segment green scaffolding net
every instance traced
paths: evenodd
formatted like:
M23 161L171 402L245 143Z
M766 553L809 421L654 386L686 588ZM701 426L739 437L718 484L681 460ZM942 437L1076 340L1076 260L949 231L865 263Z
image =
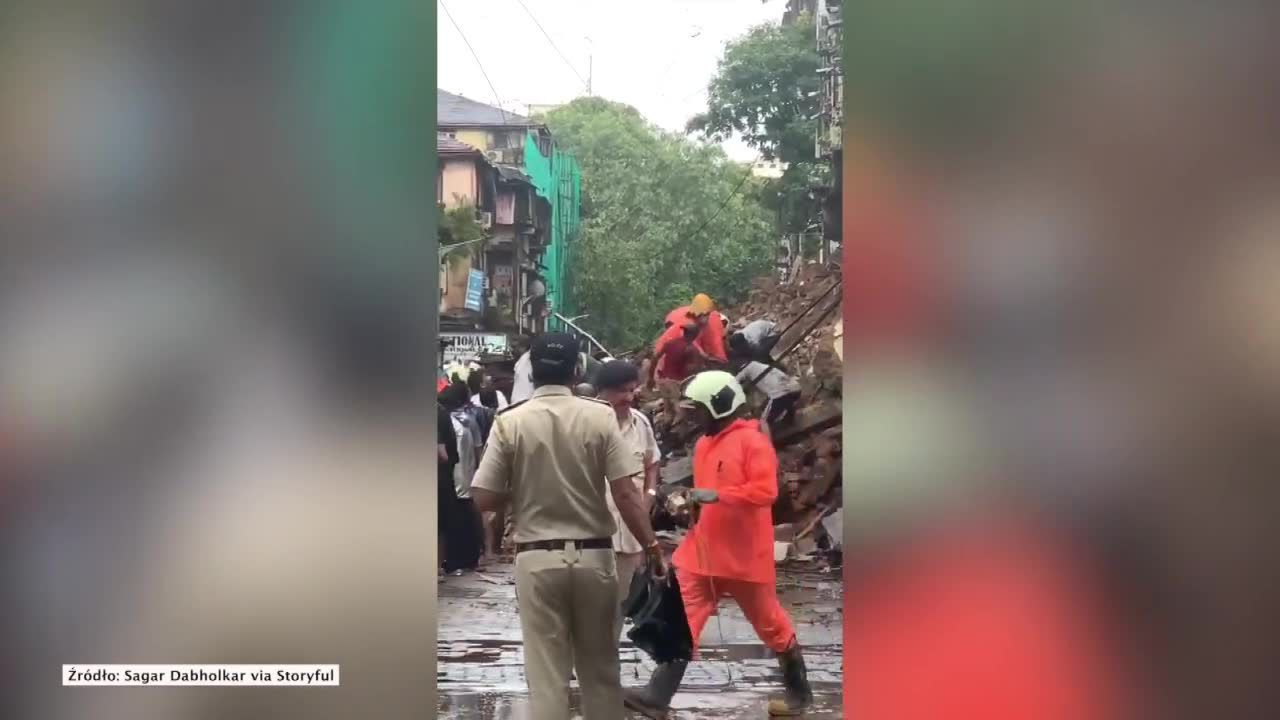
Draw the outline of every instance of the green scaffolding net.
M527 134L524 156L525 171L530 177L538 194L551 204L550 242L542 261L547 291L555 312L567 317L573 316L576 311L568 269L580 230L581 218L581 173L575 158L552 145L549 155L542 153L535 133ZM555 319L548 325L555 329L563 329Z

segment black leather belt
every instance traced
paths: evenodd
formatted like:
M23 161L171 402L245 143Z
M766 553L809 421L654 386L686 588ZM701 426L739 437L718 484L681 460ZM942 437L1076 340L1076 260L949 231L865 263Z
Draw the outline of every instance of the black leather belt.
M550 540L521 543L516 544L517 553L535 550L565 550L567 543L574 543L578 550L605 549L613 549L612 538L595 538L579 540Z

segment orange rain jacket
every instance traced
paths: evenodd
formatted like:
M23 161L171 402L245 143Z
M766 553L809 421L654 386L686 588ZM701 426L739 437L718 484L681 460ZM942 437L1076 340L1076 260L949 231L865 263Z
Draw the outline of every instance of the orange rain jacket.
M709 356L721 362L727 362L727 355L725 345L725 328L724 323L718 312L712 312L696 341L697 346ZM689 306L682 306L671 311L666 317L665 322L668 327L684 325L689 319Z
M692 353L683 335L683 326L673 325L666 330L655 343L654 351L656 355L663 353L666 348L669 352L657 359L656 377L661 379L683 381L689 374Z
M776 580L772 507L778 495L777 456L771 443L760 431L758 421L739 419L714 436L705 436L698 441L694 455L694 487L716 490L719 501L703 507L698 521L673 556L674 565L684 571L696 574L772 585Z
M668 327L675 325L681 325L690 318L688 318L689 306L682 306L673 310L666 316L665 323Z

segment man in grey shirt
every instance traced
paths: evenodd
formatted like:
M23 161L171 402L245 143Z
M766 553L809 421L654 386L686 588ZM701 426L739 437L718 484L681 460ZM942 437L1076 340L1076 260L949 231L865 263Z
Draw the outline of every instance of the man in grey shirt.
M731 351L735 357L753 360L765 360L780 337L776 332L776 324L768 320L761 319L750 322L731 335L729 343Z

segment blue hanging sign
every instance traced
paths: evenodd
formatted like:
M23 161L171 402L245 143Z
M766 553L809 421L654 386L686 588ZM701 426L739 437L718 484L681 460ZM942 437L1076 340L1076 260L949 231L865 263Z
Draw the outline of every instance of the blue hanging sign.
M482 311L483 307L483 294L486 276L483 271L472 269L469 273L465 302L466 309L478 312Z

